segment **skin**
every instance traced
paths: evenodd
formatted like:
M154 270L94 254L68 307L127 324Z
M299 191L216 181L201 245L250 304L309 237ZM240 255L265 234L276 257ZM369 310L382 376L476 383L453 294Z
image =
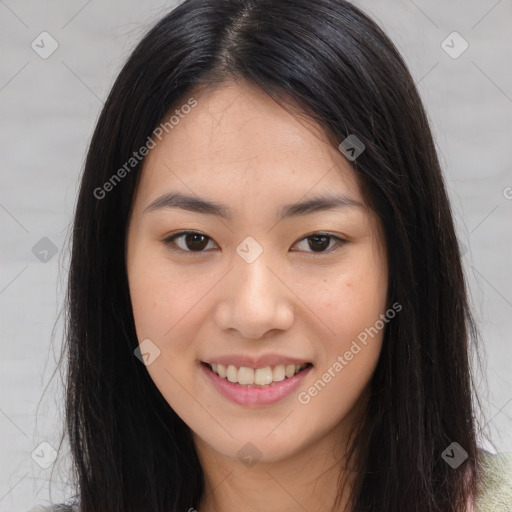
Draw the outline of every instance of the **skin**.
M161 354L146 368L159 391L191 429L206 481L206 493L199 507L199 512L247 510L248 502L252 511L330 510L336 495L336 480L343 470L348 434L360 421L365 390L379 358L384 330L380 330L308 404L300 404L296 396L313 385L363 331L374 324L387 309L386 299L388 280L385 245L379 220L365 205L351 163L321 137L321 130L313 123L298 119L259 90L247 84L228 82L217 88L193 91L198 103L147 155L130 217L126 252L128 277L138 342L150 338ZM224 399L200 370L200 362L228 354L256 355L275 353L309 360L314 366L296 391L275 405L243 407ZM173 191L200 196L228 206L232 211L231 221L174 207L143 212L158 196ZM333 191L344 194L363 206L322 211L280 221L276 220L279 207ZM250 264L240 257L235 248L249 235L261 245L263 253ZM183 237L175 241L175 252L163 240L180 230L196 230L206 235L201 252L192 252L199 244ZM236 454L249 441L262 453L260 461L248 468ZM323 246L308 243L308 238L321 231L346 241L340 245L334 237Z

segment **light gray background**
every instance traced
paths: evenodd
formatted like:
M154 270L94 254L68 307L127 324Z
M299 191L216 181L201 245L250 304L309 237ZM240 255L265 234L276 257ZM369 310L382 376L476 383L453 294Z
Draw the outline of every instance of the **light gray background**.
M0 192L1 258L0 283L1 331L0 424L1 440L0 511L26 511L37 503L49 503L49 476L54 476L53 501L69 496L66 446L56 463L44 469L30 456L36 448L41 460L51 459L51 450L43 441L57 449L63 415L62 388L58 374L52 379L62 340L62 318L56 319L62 305L68 262L67 234L85 154L100 108L121 66L148 26L176 4L171 1L30 1L0 0L0 37L1 53L0 82L2 185ZM512 0L451 1L401 0L365 1L356 2L379 22L403 54L417 82L432 123L462 243L467 247L464 262L487 359L488 392L483 386L487 422L499 451L512 451L512 379L511 375L512 283L511 271L512 207L511 141L512 123ZM60 46L51 56L43 60L30 46L43 30L49 32ZM440 44L454 31L458 31L470 46L457 58L450 57ZM44 263L31 250L42 237L48 237L59 251ZM445 42L458 50L462 41Z

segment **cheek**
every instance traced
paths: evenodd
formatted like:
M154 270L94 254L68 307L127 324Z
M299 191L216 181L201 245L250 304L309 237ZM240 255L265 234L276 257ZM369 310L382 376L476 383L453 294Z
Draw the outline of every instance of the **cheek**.
M158 347L159 356L147 369L157 385L171 402L173 390L177 385L170 376L174 377L182 384L190 388L190 380L197 363L197 347L193 340L197 339L198 333L208 314L206 297L218 278L214 273L204 271L191 273L183 266L179 269L172 265L164 253L157 252L154 247L145 249L142 244L132 254L128 268L129 285L135 326L139 343L148 338Z
M159 388L169 377L164 374L164 368L175 364L178 347L172 345L169 341L173 326L177 322L176 299L178 286L176 282L172 283L165 277L163 265L141 243L131 252L128 265L128 280L134 321L138 340L140 345L145 340L149 339L152 343L144 342L152 349L153 353L158 355L146 368Z
M367 275L359 280L355 278L339 283L338 292L328 298L332 305L325 304L323 311L327 313L324 320L332 332L323 338L322 356L316 368L315 375L299 392L297 398L299 409L308 418L322 418L314 424L308 419L306 423L311 430L309 434L313 436L316 430L328 431L347 418L347 426L351 424L350 411L355 411L376 367L381 353L383 337L387 323L381 319L386 312L386 287L381 285L380 278L370 283Z
M385 312L387 289L378 277L366 273L362 275L355 275L340 284L339 293L333 307L326 310L330 313L328 319L333 326L337 338L345 342L356 338L367 329L373 326L379 318L381 314Z
M159 276L158 268L151 264L144 264L144 254L139 255L135 255L128 270L130 294L134 319L138 337L140 342L143 338L157 339L161 337L165 331L171 327L170 323L171 317L167 320L164 314L166 301L171 299L172 291L167 285Z
M302 403L310 402L313 409L318 408L323 414L332 415L346 414L355 403L367 384L377 364L380 355L385 328L391 319L386 317L387 281L387 268L381 258L375 258L369 250L358 254L354 252L354 258L343 267L347 270L338 273L335 280L323 279L320 286L311 289L316 291L311 299L323 323L328 329L323 340L323 354L318 366L316 377L321 380L307 391ZM330 407L336 402L343 411Z
M194 306L198 304L208 284L204 279L192 279L183 268L178 271L171 265L166 257L154 248L142 245L134 249L129 260L128 275L130 294L136 328L139 339L143 337L155 337L155 339L166 339L172 336L172 331L176 329L187 314L193 313Z
M158 349L158 355L146 368L153 381L167 401L180 415L186 421L197 421L197 412L191 405L190 393L195 396L198 392L194 388L195 355L192 340L200 324L199 317L201 313L201 297L205 295L209 284L192 279L183 272L171 272L172 268L165 256L153 255L139 246L131 255L128 271L129 284L134 320L139 343L148 338Z
M387 269L381 258L376 258L368 248L361 246L358 251L354 250L349 257L334 269L330 270L328 274L324 271L322 275L318 274L317 279L313 276L308 276L298 288L304 301L319 321L318 326L326 335L326 348L329 352L333 350L345 350L346 346L362 332L374 325L386 308L387 290Z

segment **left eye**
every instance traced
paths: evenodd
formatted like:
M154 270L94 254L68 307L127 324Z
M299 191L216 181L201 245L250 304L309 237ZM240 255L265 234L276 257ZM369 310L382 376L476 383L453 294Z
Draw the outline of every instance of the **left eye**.
M167 238L163 241L168 247L175 251L179 251L187 253L199 253L204 252L208 245L208 241L214 241L209 237L199 232L189 231L181 231ZM321 253L332 252L333 245L341 246L347 241L335 235L324 233L315 233L303 238L296 243L306 242L311 251L305 250L305 252Z
M323 254L321 253L332 252L334 246L338 246L338 248L343 245L347 241L337 236L325 233L316 233L305 237L298 242L300 245L300 242L307 241L307 246L313 250L311 252ZM334 245L330 243L335 241Z

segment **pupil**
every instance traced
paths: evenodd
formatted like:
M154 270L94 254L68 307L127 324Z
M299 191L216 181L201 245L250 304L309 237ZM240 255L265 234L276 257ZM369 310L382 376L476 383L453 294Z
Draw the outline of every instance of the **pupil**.
M187 247L190 249L194 249L199 250L203 249L207 244L204 243L206 239L205 235L197 234L189 234L186 238ZM202 242L198 240L202 238Z
M320 250L324 250L328 247L329 243L328 241L330 237L325 235L320 235L318 236L314 236L310 238L310 242L309 244L311 249L315 250L315 247L315 246L311 244L311 240L322 240ZM316 248L318 248L317 244Z

